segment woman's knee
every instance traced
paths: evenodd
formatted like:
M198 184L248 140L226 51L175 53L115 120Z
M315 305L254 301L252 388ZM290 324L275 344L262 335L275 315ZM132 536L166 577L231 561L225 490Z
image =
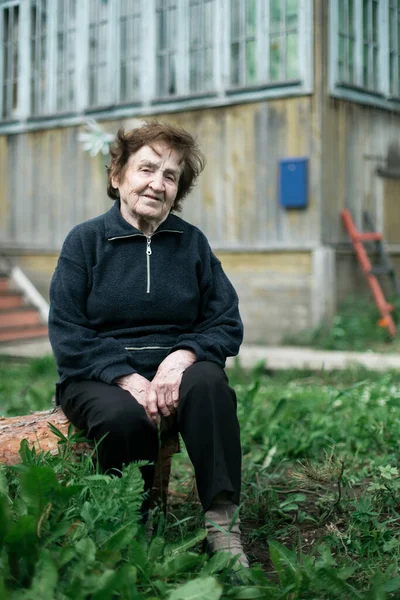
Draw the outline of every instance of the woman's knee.
M91 423L91 429L94 437L98 437L99 432L102 435L106 434L112 438L117 439L141 437L145 435L149 435L156 434L156 428L149 420L142 406L133 399L131 403L116 406L111 403L107 408L98 413Z
M215 363L208 361L199 361L201 362L196 362L185 371L182 378L181 391L185 391L188 388L204 388L218 386L225 386L229 384L224 370Z
M180 391L180 402L179 409L181 414L188 407L198 407L201 411L205 410L208 411L214 406L219 409L232 410L236 411L236 396L234 391L230 388L228 380L224 370L214 363L210 362L198 362L189 367L183 376Z

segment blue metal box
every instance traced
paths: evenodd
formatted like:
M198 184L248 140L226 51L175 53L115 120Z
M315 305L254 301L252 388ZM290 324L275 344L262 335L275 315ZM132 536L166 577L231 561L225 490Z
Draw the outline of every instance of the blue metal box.
M281 205L286 208L306 208L308 201L308 157L300 157L298 158L287 158L279 160L279 201Z

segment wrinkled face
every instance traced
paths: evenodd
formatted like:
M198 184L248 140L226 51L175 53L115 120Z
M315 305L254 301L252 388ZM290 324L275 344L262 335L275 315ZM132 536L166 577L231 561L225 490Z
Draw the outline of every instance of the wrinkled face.
M171 210L177 194L179 179L183 168L180 154L172 150L164 143L157 142L150 146L144 146L129 158L125 172L118 180L113 177L111 182L114 188L119 190L121 205L121 214L125 219L139 229L143 229L143 221L157 225L165 219Z

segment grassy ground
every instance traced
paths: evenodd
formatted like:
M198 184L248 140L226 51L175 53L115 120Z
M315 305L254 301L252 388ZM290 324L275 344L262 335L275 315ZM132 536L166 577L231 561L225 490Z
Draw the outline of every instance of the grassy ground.
M322 325L314 329L308 329L285 338L284 343L291 345L308 346L326 350L361 351L371 350L376 352L397 353L400 349L400 343L399 336L393 338L388 335L387 329L380 324L381 317L376 306L370 297L361 297L355 298L349 297L338 307L338 311L329 324ZM398 298L388 299L395 308L392 314L395 322L399 328L400 303Z
M137 473L128 471L125 480L112 482L91 473L89 464L74 467L66 446L58 459L37 458L25 453L25 473L7 472L9 502L12 506L12 520L32 518L31 543L38 553L32 565L23 556L27 541L10 529L4 536L0 525L0 549L6 539L0 559L0 598L34 598L41 585L55 592L46 598L186 598L260 598L289 600L370 599L400 598L399 558L400 554L400 478L398 470L400 437L400 390L398 373L375 374L361 369L339 372L284 372L268 374L261 367L248 374L237 368L229 376L237 392L243 451L242 523L246 549L253 565L260 564L247 575L234 575L229 561L212 562L201 555L202 521L194 485L192 469L184 451L174 458L168 522L159 524L159 531L150 545L140 537L140 530L132 528L130 541L105 543L139 505ZM55 377L53 361L46 359L28 364L0 364L0 414L14 415L49 406ZM76 552L91 553L93 560L78 572ZM53 498L38 501L33 489L52 489ZM37 473L38 468L56 471L60 489L49 485L50 471ZM13 564L15 550L27 563L22 570ZM56 499L75 487L80 489L69 499ZM109 577L109 587L95 588ZM119 584L113 582L113 574L118 573ZM58 526L60 537L53 539ZM69 562L65 556L75 552ZM54 507L62 504L59 514ZM125 497L132 497L128 507Z

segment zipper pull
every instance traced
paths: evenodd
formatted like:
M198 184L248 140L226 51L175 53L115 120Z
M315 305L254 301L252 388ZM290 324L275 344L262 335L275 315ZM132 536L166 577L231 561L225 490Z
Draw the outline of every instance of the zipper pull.
M149 237L147 237L147 244L146 253L149 257L152 253L151 246L151 238Z

